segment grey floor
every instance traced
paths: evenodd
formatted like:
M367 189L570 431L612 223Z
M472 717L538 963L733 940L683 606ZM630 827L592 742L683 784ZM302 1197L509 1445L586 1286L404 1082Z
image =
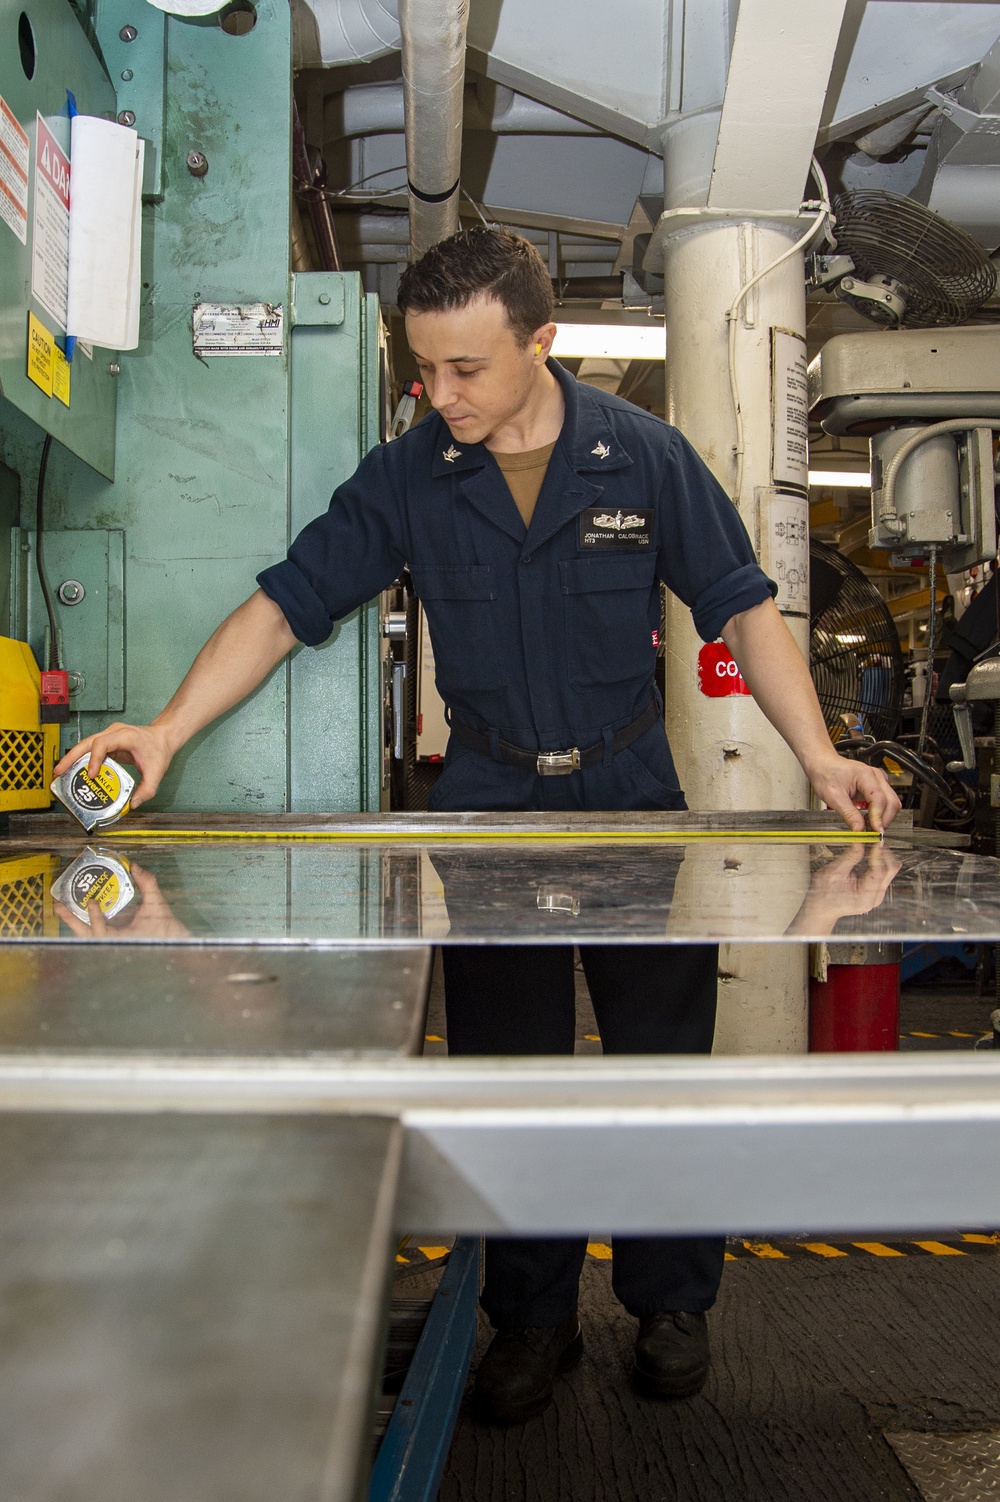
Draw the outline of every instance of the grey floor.
M987 1228L943 1228L938 1247L899 1240L877 1253L844 1239L821 1254L795 1242L731 1243L731 1258L710 1323L713 1369L706 1390L692 1401L663 1405L638 1398L627 1377L636 1324L614 1300L609 1265L601 1247L585 1263L580 1305L586 1348L582 1366L560 1382L556 1402L544 1416L522 1427L500 1430L482 1426L464 1402L440 1494L441 1502L756 1502L919 1502L920 1494L885 1438L886 1430L945 1434L1000 1429L1000 1391L996 1355L1000 1341L1000 1243ZM992 1001L967 984L904 989L901 1022L903 1048L970 1047L988 1031ZM410 1298L431 1292L436 1268L414 1250L403 1275ZM439 971L433 989L427 1052L444 1052L445 1031ZM600 1050L581 976L578 1015L579 1051ZM479 1356L492 1334L481 1317Z

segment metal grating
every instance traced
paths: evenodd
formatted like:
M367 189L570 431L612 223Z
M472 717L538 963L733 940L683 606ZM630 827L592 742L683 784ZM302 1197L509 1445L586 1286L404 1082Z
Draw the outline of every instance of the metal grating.
M949 1434L909 1432L886 1432L886 1437L924 1502L989 1502L1000 1497L1000 1432L994 1431Z
M44 900L46 885L44 873L36 874L0 884L0 939L14 937L21 939L42 935L44 931Z
M44 737L41 731L0 731L0 793L40 790L44 787Z

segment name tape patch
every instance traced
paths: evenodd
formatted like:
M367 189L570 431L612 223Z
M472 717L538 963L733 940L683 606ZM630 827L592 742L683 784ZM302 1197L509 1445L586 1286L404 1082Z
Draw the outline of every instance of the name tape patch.
M639 548L652 546L653 520L653 509L622 510L612 511L605 508L589 508L579 515L579 546L583 548Z

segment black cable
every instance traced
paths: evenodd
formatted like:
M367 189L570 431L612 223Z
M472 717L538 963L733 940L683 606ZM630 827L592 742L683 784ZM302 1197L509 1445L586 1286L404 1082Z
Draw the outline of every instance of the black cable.
M48 660L48 670L58 670L60 666L56 618L51 593L45 572L43 555L44 513L44 493L48 460L52 442L52 435L46 435L43 445L38 476L36 500L36 532L35 555L37 573L47 612L50 638Z

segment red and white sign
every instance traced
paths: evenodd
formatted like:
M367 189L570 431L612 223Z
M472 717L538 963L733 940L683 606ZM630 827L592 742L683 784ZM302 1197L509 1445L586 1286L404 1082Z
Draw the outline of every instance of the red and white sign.
M712 642L702 646L698 656L698 670L699 688L706 697L718 698L739 695L749 696L750 692L735 660L723 642Z
M30 148L29 137L5 101L0 97L0 217L14 232L23 245L27 242L28 191Z
M41 116L36 115L35 181L32 238L32 295L52 316L62 329L66 329L66 320L69 242L70 160Z

